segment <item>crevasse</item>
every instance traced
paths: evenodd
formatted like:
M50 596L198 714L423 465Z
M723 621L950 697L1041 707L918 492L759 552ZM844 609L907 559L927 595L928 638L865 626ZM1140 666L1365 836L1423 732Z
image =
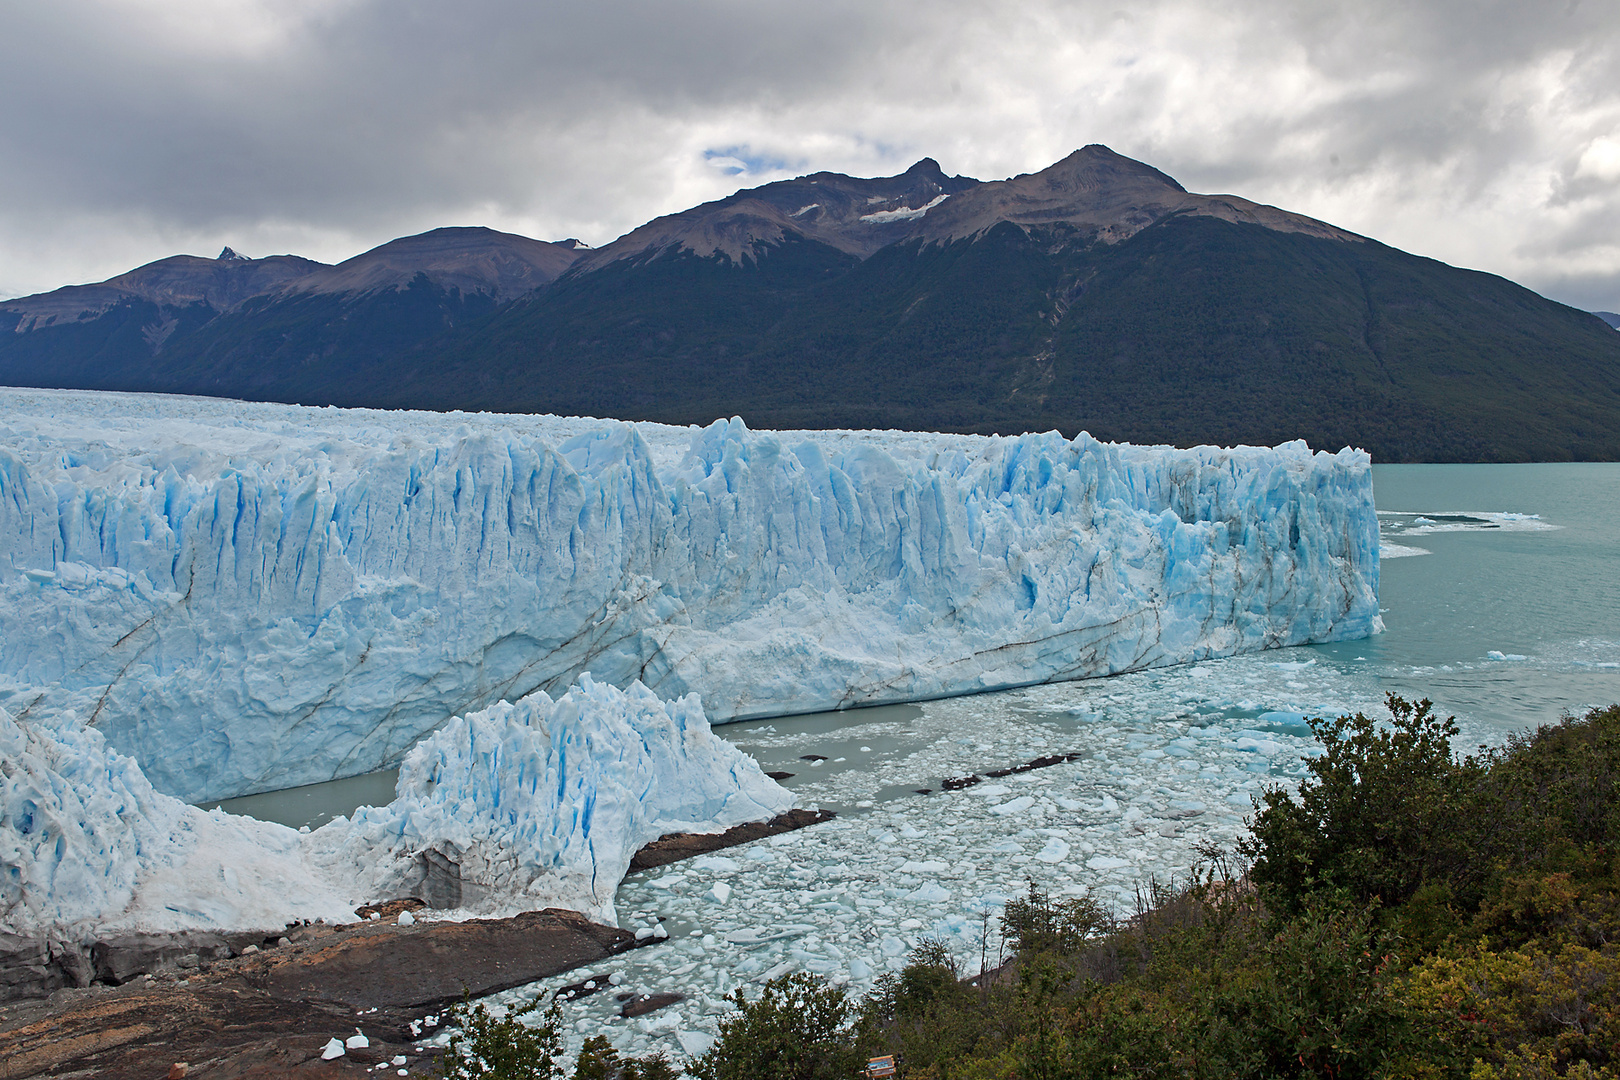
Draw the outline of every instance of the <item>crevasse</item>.
M1040 433L1010 438L870 432L752 433L736 418L698 430L545 417L443 416L109 395L0 392L0 702L22 721L90 723L139 763L157 789L198 801L358 774L391 764L448 717L541 691L558 694L586 671L616 687L639 680L664 700L695 692L715 722L1064 680L1377 632L1378 544L1369 459L1363 452L1313 453L1301 442L1270 448L1143 448Z

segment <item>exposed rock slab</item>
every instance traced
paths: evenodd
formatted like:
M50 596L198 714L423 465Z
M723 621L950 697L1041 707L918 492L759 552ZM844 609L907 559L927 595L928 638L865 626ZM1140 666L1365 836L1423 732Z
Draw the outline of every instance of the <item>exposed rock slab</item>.
M574 912L551 908L509 918L407 925L370 924L320 940L287 954L271 954L260 984L278 998L336 1001L357 1008L427 1008L508 989L600 960L638 945L631 932L594 923Z
M282 999L253 986L238 973L222 977L197 977L184 984L166 980L70 992L47 1001L0 1011L0 1080L17 1080L34 1076L159 1078L169 1074L176 1063L187 1063L187 1076L237 1080L262 1077L355 1075L402 1054L412 1075L424 1075L435 1056L415 1050L408 1026L419 1014L401 1010L382 1010L356 1018L355 1010L339 1003ZM329 1038L353 1035L358 1022L372 1045L331 1062L321 1061L321 1049Z
M795 808L764 822L745 823L714 834L669 834L643 847L632 857L629 868L631 872L658 867L698 855L739 845L773 835L791 831L831 819L836 816L832 811Z
M209 964L199 959L197 975L137 979L123 986L62 990L49 999L0 1007L0 1080L38 1076L161 1077L177 1062L187 1062L190 1075L226 1078L346 1075L405 1053L413 1072L432 1056L415 1051L410 1024L450 1003L539 980L640 945L629 932L592 923L574 912L550 909L505 919L403 926L373 922L342 928L305 927L285 945ZM373 1045L331 1062L319 1060L327 1039L352 1035L358 1025Z

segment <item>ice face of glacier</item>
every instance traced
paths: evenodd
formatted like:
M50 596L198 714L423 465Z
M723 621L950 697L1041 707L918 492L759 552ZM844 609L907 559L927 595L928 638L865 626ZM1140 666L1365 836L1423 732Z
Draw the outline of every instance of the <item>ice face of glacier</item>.
M775 816L794 801L749 758L713 734L695 695L667 703L636 682L623 692L584 676L555 702L544 692L453 719L405 755L394 801L383 807L365 807L305 835L280 825L199 809L155 790L135 761L111 748L93 727L20 723L0 709L0 932L53 934L70 940L122 930L277 930L296 920L352 921L357 903L414 894L465 914L509 914L556 905L614 922L614 894L636 850L670 831L715 831ZM434 895L429 866L455 881L454 896Z
M1273 448L1140 448L1048 434L1003 438L892 433L757 433L733 419L701 430L553 418L380 413L105 394L0 391L0 702L24 720L89 722L138 760L158 789L198 801L357 774L391 763L449 716L568 687L584 670L617 687L639 679L665 700L696 692L715 721L932 697L1112 673L1264 648L1363 636L1377 631L1378 536L1367 455L1313 453L1300 442Z
M569 907L606 922L615 922L613 896L637 849L670 832L716 832L744 822L766 820L791 807L793 797L739 750L713 735L695 694L667 704L638 682L623 692L585 676L556 702L543 692L454 719L405 754L394 801L384 808L361 808L351 820L337 819L310 835L310 854L334 879L361 882L366 895L395 896L430 893L434 874L453 874L455 894L447 903L482 914L504 914L553 906Z
M53 727L20 723L0 708L0 919L0 932L23 934L46 933L71 941L129 930L166 931L207 928L271 931L298 919L352 921L354 902L303 859L300 834L279 825L199 809L155 790L134 760L110 748L95 729L68 724Z

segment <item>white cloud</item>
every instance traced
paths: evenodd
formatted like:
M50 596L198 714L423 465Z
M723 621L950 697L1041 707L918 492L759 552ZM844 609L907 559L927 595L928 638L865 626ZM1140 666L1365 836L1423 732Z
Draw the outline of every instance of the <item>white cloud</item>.
M1620 181L1620 137L1605 135L1593 139L1582 153L1575 171L1577 177L1594 179L1605 182Z

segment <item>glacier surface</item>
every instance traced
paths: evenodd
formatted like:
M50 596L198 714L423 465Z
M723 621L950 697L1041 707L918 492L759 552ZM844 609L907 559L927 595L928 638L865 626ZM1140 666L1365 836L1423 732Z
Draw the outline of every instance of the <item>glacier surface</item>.
M190 800L214 799L368 772L392 763L448 717L570 686L584 670L617 687L639 680L666 701L696 691L714 722L909 700L1072 679L1377 632L1378 537L1369 460L1363 452L1313 453L1301 442L1273 448L1143 448L1042 433L1009 438L882 432L751 432L737 419L700 429L561 418L332 410L142 395L0 390L0 703L25 723L92 724L116 750L136 758L156 789Z
M425 893L428 866L448 867L458 883L450 908L462 915L503 915L550 906L567 907L609 924L616 919L613 897L636 849L670 831L714 831L776 815L794 801L745 754L713 735L695 695L667 704L637 683L624 692L584 677L556 701L543 693L455 718L406 754L393 803L334 820L311 833L192 806L155 790L135 761L111 748L93 727L32 725L0 712L0 931L75 939L129 930L277 930L298 919L350 922L360 902Z

